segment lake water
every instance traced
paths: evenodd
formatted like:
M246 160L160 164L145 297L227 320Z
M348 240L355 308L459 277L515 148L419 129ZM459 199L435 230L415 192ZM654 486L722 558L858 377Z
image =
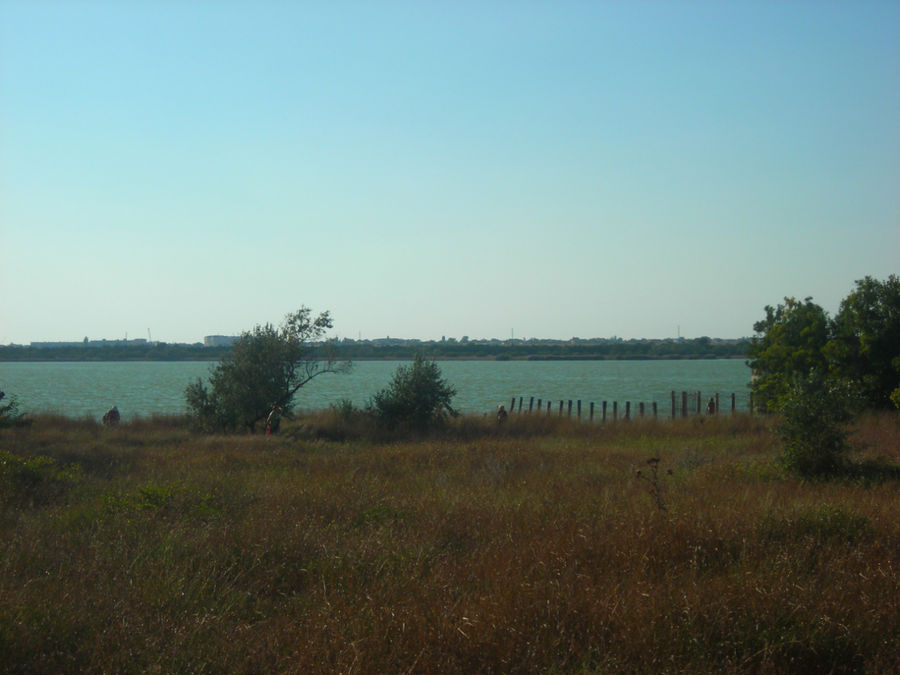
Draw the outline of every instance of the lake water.
M526 407L531 396L550 402L557 408L560 400L581 400L585 416L592 400L599 407L602 401L632 402L636 412L637 402L658 403L660 415L671 412L670 391L701 392L704 401L719 392L723 409L730 406L730 395L736 393L738 410L748 409L750 371L742 359L697 361L438 361L443 376L456 388L455 407L466 414L493 411L502 403L508 407L512 398L524 397ZM118 406L123 418L185 412L184 388L199 377L206 380L215 363L191 361L165 362L154 361L112 362L26 362L0 363L0 390L16 395L24 412L56 412L73 417L99 417L113 405ZM301 389L296 398L298 408L319 410L346 398L360 407L389 382L401 361L358 361L349 374L319 376Z
M730 394L736 393L738 411L748 409L750 371L743 359L727 360L614 361L438 361L443 376L458 390L453 405L465 414L493 411L500 404L509 405L512 398L524 397L526 407L531 396L553 402L556 409L560 400L581 400L586 417L590 402L619 401L620 411L628 400L636 408L638 402L658 404L661 416L671 413L670 391L701 392L704 401L719 392L723 410L730 407ZM57 412L73 417L100 417L111 405L117 405L125 420L143 415L185 413L184 389L199 377L206 380L214 363L205 362L0 362L0 390L17 395L22 412ZM373 394L388 384L400 362L390 361L357 361L349 374L319 376L301 389L295 402L303 409L322 409L345 398L363 407Z

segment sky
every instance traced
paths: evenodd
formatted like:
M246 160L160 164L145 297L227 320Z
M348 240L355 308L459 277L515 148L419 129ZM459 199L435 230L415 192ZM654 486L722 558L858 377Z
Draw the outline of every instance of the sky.
M336 338L642 338L751 336L767 305L810 296L833 315L859 279L900 273L900 2L807 1L697 2L530 0L334 2L139 0L0 0L0 344L124 337L187 343L280 321L301 306L332 313Z

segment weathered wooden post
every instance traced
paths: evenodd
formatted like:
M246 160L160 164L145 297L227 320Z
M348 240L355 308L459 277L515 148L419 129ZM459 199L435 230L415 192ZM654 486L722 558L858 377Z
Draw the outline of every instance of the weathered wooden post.
M572 413L573 401L570 399L567 404L567 415L570 419L572 415Z
M521 414L523 410L523 397L519 397L519 413Z
M645 413L645 404L642 400L642 402L639 402L639 417L643 418Z
M673 389L671 392L671 416L674 420L676 416L676 394Z
M530 415L531 414L533 409L534 399L533 395L531 398L530 396L529 409L528 411Z
M736 396L734 392L732 392L731 397L731 414L734 415L736 410Z
M625 420L629 420L630 418L630 413L631 403L630 401L626 401L625 406Z
M687 417L687 392L682 390L682 394L681 409L682 407L681 414L682 418Z
M559 404L558 416L562 417L564 401L560 399Z
M542 399L538 398L537 405L537 411L539 415L542 409Z
M658 417L657 403L655 400L652 404L653 416L655 421Z
M577 400L577 417L580 421L582 414L582 402L579 398L579 400Z
M512 398L510 409L509 412L511 414L515 412L515 397Z
M593 422L594 415L594 411L595 405L593 401L590 402L589 417L589 421Z
M602 400L602 422L605 423L607 419L607 408L608 402L604 400L603 402Z
M613 401L613 421L617 421L618 417L618 405L617 401Z

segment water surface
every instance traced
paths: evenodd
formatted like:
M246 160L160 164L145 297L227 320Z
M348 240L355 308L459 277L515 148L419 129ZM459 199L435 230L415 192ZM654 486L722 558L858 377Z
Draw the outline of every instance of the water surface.
M456 388L455 406L466 414L492 411L500 404L509 405L512 398L524 397L526 407L530 397L555 402L582 399L585 415L590 402L612 401L650 404L655 401L662 415L670 412L670 391L700 392L704 400L720 392L722 407L730 406L730 393L736 393L738 409L747 410L749 370L743 360L675 360L663 361L438 361L443 376ZM135 417L186 412L184 389L199 377L205 381L215 364L210 362L12 362L0 363L0 390L17 395L21 409L27 412L56 412L75 417L89 416L97 419L112 405L118 406L125 420ZM408 362L381 361L357 361L348 375L321 375L302 388L295 400L302 409L323 409L345 398L363 407L373 394L388 384L397 366Z

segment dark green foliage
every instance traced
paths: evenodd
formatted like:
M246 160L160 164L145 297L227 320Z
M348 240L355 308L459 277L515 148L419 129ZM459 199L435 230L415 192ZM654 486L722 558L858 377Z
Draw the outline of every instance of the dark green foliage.
M773 411L797 377L826 377L850 383L865 407L872 409L887 409L900 402L900 278L892 275L884 283L869 277L857 281L855 291L842 301L838 315L832 321L821 307L807 298L802 303L791 297L775 308L766 306L766 318L753 325L757 335L753 338L748 353L754 378L752 385L756 408L763 412Z
M327 372L335 372L339 369L333 359L320 353L323 348L321 341L327 329L333 326L328 311L314 318L309 309L304 307L294 313L287 315L281 327L277 329L270 324L255 327L252 331L243 333L230 354L221 361L211 373L209 390L200 380L188 386L185 393L187 404L203 430L233 431L239 429L254 431L256 424L264 420L275 405L280 405L286 414L290 411L295 393L313 378Z
M805 477L827 476L837 474L844 468L849 447L847 426L854 416L857 407L852 389L846 382L814 373L807 377L797 377L779 401L778 406L782 419L776 429L784 444L783 461L788 469Z
M756 408L764 413L774 410L780 398L787 393L795 377L804 376L812 372L825 374L828 364L823 350L830 339L830 322L826 312L807 297L802 303L793 298L785 298L785 303L775 307L765 306L766 318L753 325L757 335L753 338L748 353L751 359L749 364L753 371L752 389Z
M900 278L892 274L884 283L869 277L856 281L856 290L843 300L834 322L834 338L829 352L840 375L857 383L862 397L869 407L883 409L891 407L891 397L895 391L900 399Z
M872 526L868 519L855 513L840 505L822 504L803 509L795 516L790 518L769 516L764 519L760 529L761 538L766 541L799 542L804 539L812 539L827 542L831 541L843 544L856 544L869 538L872 532Z
M42 456L25 458L0 450L0 508L10 506L42 506L56 501L81 478L81 473L77 466L73 468L61 468L53 458Z
M0 391L0 428L15 426L22 426L28 423L24 414L19 411L18 398L14 395L7 396L4 392Z
M457 392L441 375L441 371L435 362L426 360L419 354L410 366L399 366L390 384L384 389L373 396L372 407L377 419L388 427L407 426L417 429L424 429L442 420L447 414L456 415L450 403Z

